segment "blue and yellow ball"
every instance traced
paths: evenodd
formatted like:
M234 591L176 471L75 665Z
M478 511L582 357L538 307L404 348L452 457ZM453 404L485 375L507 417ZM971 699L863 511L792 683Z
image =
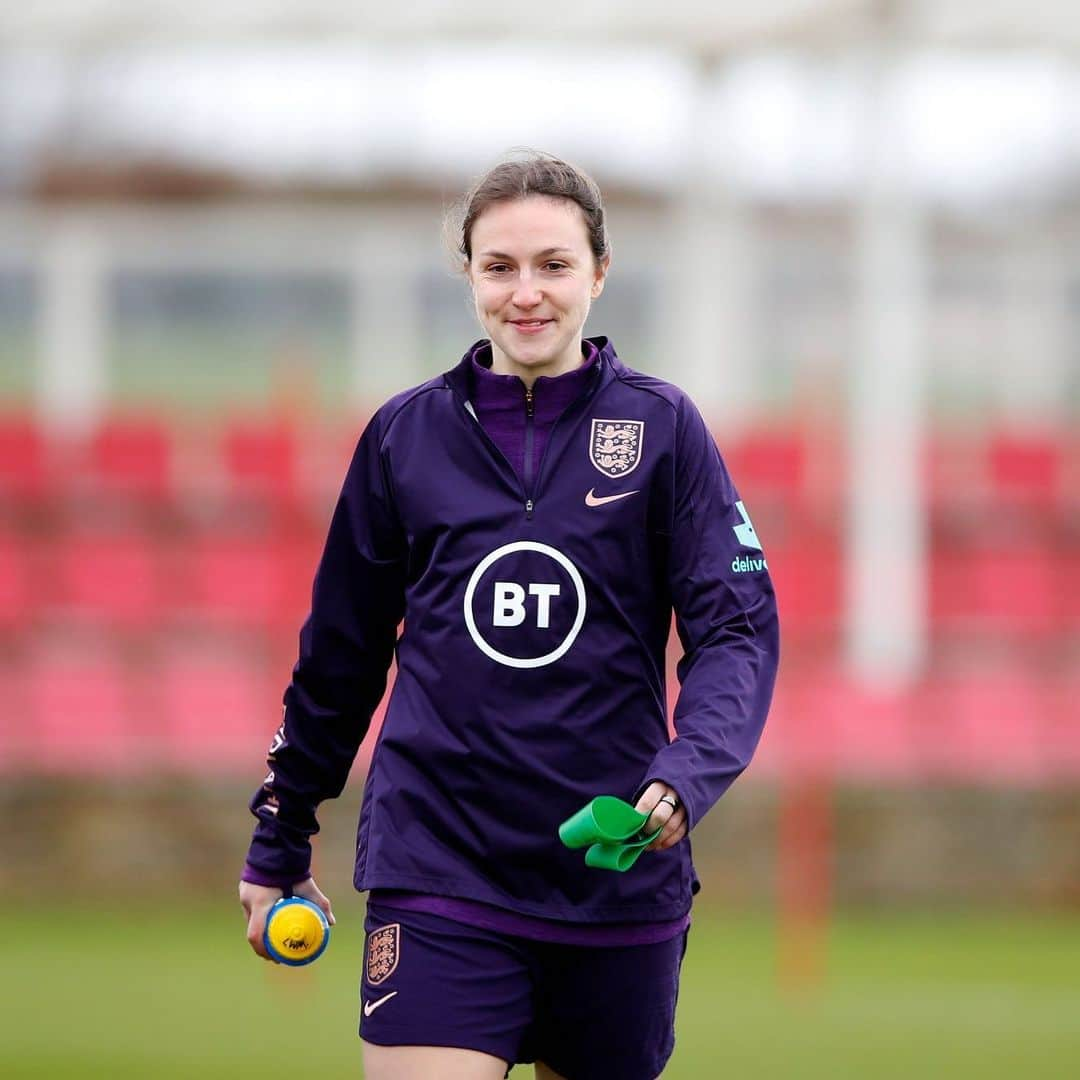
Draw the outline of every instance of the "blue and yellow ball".
M263 937L265 947L270 956L279 962L291 966L301 966L312 962L320 956L329 942L330 930L328 921L322 910L313 902L304 898L294 896L280 899L273 906L268 914Z

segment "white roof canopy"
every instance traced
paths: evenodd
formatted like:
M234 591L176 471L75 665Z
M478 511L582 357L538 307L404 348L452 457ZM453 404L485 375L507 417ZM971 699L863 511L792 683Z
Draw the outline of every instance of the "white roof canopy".
M1080 6L1071 0L831 0L756 0L751 4L720 3L715 0L549 0L542 7L529 9L497 0L416 0L407 4L329 0L156 0L38 0L0 5L0 45L42 45L81 49L140 42L218 41L241 38L390 40L415 44L426 39L514 39L519 42L581 44L591 38L601 45L636 42L709 56L767 43L845 41L887 17L911 44L1007 47L1042 46L1068 50L1080 48Z

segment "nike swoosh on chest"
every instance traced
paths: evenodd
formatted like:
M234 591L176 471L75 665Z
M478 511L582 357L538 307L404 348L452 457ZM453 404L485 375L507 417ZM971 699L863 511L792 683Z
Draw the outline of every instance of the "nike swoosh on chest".
M640 489L635 489L630 491L618 493L606 496L597 496L593 493L595 489L590 489L585 496L585 505L591 507L598 507L630 496L639 493Z

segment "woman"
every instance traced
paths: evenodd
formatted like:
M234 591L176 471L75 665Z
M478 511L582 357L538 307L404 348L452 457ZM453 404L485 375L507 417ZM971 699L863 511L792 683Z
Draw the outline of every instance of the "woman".
M573 166L541 154L491 169L466 198L459 250L485 333L453 369L388 401L359 439L332 521L266 781L250 803L258 822L240 887L251 945L259 955L265 914L286 887L331 909L308 872L316 805L340 792L382 692L396 646L397 677L364 789L354 883L369 896L360 1026L367 1079L503 1077L514 1062L536 1062L536 1076L644 1080L658 1076L672 1050L674 1010L695 879L687 834L749 763L768 710L779 651L774 595L756 535L699 413L680 389L624 367L607 337L582 338L583 325L611 266L600 195L594 182ZM628 798L660 833L629 873L592 869L558 841L558 824L601 792ZM673 609L683 649L673 741L667 730L664 655Z

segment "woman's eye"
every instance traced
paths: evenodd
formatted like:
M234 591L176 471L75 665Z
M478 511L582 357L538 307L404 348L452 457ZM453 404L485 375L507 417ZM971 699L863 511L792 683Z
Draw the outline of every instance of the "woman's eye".
M546 263L546 269L556 271L560 270L565 268L566 264L561 262L554 261Z
M504 264L493 264L486 267L488 273L500 273L506 270L507 266Z

